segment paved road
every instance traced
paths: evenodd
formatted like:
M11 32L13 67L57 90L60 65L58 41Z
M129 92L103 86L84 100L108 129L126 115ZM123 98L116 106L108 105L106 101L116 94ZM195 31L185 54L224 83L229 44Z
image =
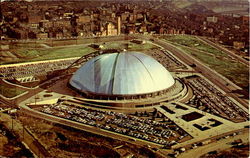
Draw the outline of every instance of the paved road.
M1 104L5 105L9 107L13 107L13 103L10 101L8 101L0 96L0 104Z
M185 63L189 65L195 64L197 66L193 68L195 69L195 71L202 73L202 74L220 88L227 93L227 95L233 98L240 103L246 107L248 107L248 101L241 99L237 96L237 94L232 93L231 94L232 90L236 90L241 88L239 87L215 71L211 69L207 66L202 63L190 55L186 53L180 49L166 42L153 37L149 37L152 39L154 39L154 43L155 43L163 47L171 52L181 60ZM148 40L150 38L144 37L146 36L137 35L137 37Z
M157 39L155 39L155 43L160 45L164 47L166 49L170 51L184 62L190 65L194 63L196 64L196 67L194 69L198 72L202 72L202 74L218 86L222 89L227 92L231 92L232 88L237 88L232 85L231 87L225 85L228 83L215 72L210 69L206 66L195 59L188 55L184 52L177 48L172 45ZM113 138L118 139L132 143L139 144L146 144L144 143L146 142L137 140L136 142L130 141L129 142L129 137L119 136L118 135L120 134L108 133L106 131L98 130L92 128L90 131L92 132L95 131L94 133L106 135ZM70 123L69 122L65 123L65 121L55 119L55 118L52 119L54 122L61 123L62 123L68 126L72 126L78 128L80 128L86 130L86 126L78 125ZM231 96L241 103L247 106L248 108L248 103L243 102L234 94L230 94ZM49 118L43 117L46 115L42 115L40 118L46 119L51 121L51 118L50 116ZM38 116L37 112L36 114L35 112L34 115ZM153 146L154 146L153 142L152 145ZM143 35L142 37L139 38L143 38Z
M241 134L236 136L227 138L228 139L223 139L219 141L212 143L209 144L204 146L198 147L198 148L187 151L181 154L180 154L178 158L198 158L203 155L211 151L220 150L224 150L229 148L233 145L230 145L230 143L238 139L242 139L243 143L245 143L249 142L249 132L245 132Z
M43 47L46 48L50 48L52 47L46 44L39 44Z
M224 52L225 52L235 58L239 61L247 66L249 66L249 61L248 61L244 59L240 56L239 56L227 49L221 46L220 45L213 42L203 37L198 37L197 35L197 38L213 47L214 47Z
M56 62L60 62L70 60L76 60L80 58L81 57L71 57L73 58L58 59L50 60L38 61L28 62L22 63L10 64L0 65L0 68L6 68L10 67L23 66L33 64L47 63Z
M178 105L180 105L188 109L186 110L182 110L175 107L175 105L171 104L165 104L170 110L174 112L174 114L170 114L160 107L156 107L156 109L166 116L190 135L194 138L186 141L173 146L173 148L177 148L186 146L191 144L209 139L214 139L218 137L222 137L231 134L231 133L240 131L245 128L243 127L249 124L247 123L249 122L234 123L231 121L222 118L218 116L213 115L209 113L203 112L193 107L184 104L179 102ZM211 118L212 118L222 123L222 124L216 127L210 127L210 129L203 131L202 131L192 125L195 124L201 124L206 122ZM188 122L182 119L181 116L191 113L191 112L195 112L203 114L204 116L198 119L191 121Z

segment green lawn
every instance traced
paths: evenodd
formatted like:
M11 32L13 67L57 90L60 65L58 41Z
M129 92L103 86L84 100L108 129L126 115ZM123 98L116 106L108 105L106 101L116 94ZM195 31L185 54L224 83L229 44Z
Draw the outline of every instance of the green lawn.
M139 44L131 43L129 49L127 50L138 51L142 51L151 49L160 48L152 44L148 43L143 44Z
M0 59L0 64L5 64L18 63L36 61L48 60L59 59L74 57L79 57L93 52L97 50L90 47L81 45L77 45L65 47L61 47L43 48L34 48L34 45L29 45L29 43L26 47L25 44L23 47L19 49L15 49L11 51L17 58L15 58L11 60L4 60L4 58ZM127 49L127 44L129 45L128 48L129 51L140 51L152 49L158 47L150 43L140 44L139 44L123 41L118 41L114 42L105 42L105 44L103 44L104 48L102 49ZM27 47L29 46L33 46L33 48L31 47ZM16 47L17 47L21 45L17 45ZM71 40L70 40L71 43L73 41Z
M248 67L243 64L232 60L232 59L225 57L219 58L221 57L215 56L214 56L204 53L198 52L200 51L195 51L185 47L181 47L184 51L190 54L199 60L204 63L212 69L213 69L241 87L245 87L248 85L249 81L249 72Z
M8 98L11 98L21 94L25 92L25 91L18 88L11 88L5 85L1 84L0 87L0 94Z
M209 45L198 39L194 36L180 35L170 35L161 37L170 42L184 46L190 47L191 48L195 48L195 49L216 55L223 56L227 56L227 54L222 51L219 50Z
M19 49L24 48L28 49L33 48L43 48L45 47L40 44L41 43L32 42L28 42L26 43L11 43L10 45L10 49Z
M79 44L80 43L79 40L73 39L69 39L65 40L60 40L46 41L46 42L48 45L53 47L58 46L73 45Z
M93 48L80 46L71 46L73 47L55 48L36 49L19 49L14 52L18 57L19 58L13 61L0 61L0 64L21 63L19 62L23 62L38 61L47 60L58 59L74 57L79 57L84 55L95 51Z
M155 48L159 48L158 47L150 43L138 44L130 42L120 41L116 41L118 42L107 42L102 46L104 46L103 49L126 49L130 51L141 51ZM127 46L128 44L128 48Z
M161 36L161 38L180 48L185 51L185 52L190 54L205 64L233 82L239 86L244 87L248 86L249 82L249 71L247 66L232 59L228 55L228 54L209 45L200 40L194 36L180 35L168 35L164 36Z

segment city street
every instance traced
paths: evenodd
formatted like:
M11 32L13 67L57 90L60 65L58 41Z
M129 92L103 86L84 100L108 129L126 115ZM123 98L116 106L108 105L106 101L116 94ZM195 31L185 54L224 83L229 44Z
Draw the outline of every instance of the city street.
M242 143L248 143L249 141L249 134L246 129L246 131L239 135L232 137L231 137L214 142L207 145L198 147L195 149L189 150L181 154L180 154L178 158L192 158L190 157L194 158L198 158L203 155L209 152L217 150L217 151L220 150L220 151L232 147L231 143L236 140L240 139L244 142Z

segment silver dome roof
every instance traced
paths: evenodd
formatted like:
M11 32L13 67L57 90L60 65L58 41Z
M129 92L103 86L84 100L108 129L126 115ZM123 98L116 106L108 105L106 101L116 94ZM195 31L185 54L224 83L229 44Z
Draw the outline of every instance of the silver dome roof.
M70 80L70 84L75 88L81 91L107 95L134 95L141 94L150 93L166 89L172 86L175 82L173 78L169 72L159 63L151 57L142 53L134 52L124 52L120 53L105 54L98 56L90 60L77 70Z

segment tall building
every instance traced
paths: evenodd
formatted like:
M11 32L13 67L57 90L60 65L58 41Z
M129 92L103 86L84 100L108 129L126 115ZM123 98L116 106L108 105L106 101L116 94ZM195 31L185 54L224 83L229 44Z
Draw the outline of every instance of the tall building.
M117 29L115 29L115 25L114 24L109 22L109 23L106 24L106 35L109 36L117 35Z
M121 20L120 15L117 20L117 25L118 23L117 30L117 35L120 35L121 33Z

